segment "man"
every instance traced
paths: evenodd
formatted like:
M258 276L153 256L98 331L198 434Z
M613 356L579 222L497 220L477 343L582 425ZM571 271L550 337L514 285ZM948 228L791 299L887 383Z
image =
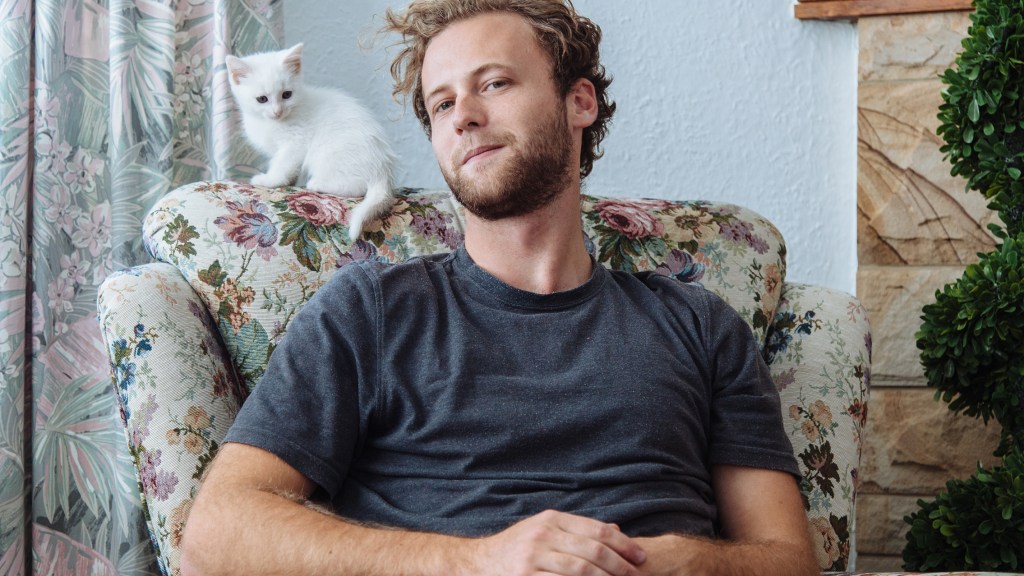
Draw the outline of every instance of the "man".
M183 564L186 573L560 575L720 574L817 574L796 480L797 469L781 426L778 399L749 331L734 312L706 291L659 276L612 273L596 265L584 248L579 195L614 107L605 94L608 84L598 60L599 29L563 0L415 0L403 14L388 13L389 26L409 42L392 67L398 92L411 93L447 182L467 210L464 246L454 253L395 265L353 264L338 273L297 316L257 388L243 408L200 491L186 528ZM329 511L307 504L327 500ZM347 312L338 320L338 301Z

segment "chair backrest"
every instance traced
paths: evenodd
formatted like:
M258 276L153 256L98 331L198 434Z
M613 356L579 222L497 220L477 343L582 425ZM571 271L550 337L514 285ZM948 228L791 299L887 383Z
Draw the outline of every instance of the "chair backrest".
M353 246L347 241L347 215L354 201L295 189L269 189L220 182L186 185L169 194L152 209L143 225L146 246L158 260L174 264L206 303L247 388L255 386L274 347L297 310L342 266L352 261L366 259L395 262L419 255L451 251L461 243L463 212L447 191L405 191L387 220L373 225ZM739 206L701 202L614 199L583 196L584 226L601 265L628 271L654 270L703 285L721 296L747 320L762 346L780 297L785 271L785 247L779 231L764 218Z
M354 245L347 241L347 215L359 200L337 198L294 188L268 189L230 182L200 182L181 187L159 201L144 222L144 242L158 262L111 275L99 291L100 318L131 456L136 467L148 526L164 573L176 574L181 530L202 476L249 391L256 385L270 356L295 314L337 269L354 260L372 259L391 262L454 249L462 241L463 213L447 191L404 190L388 219L373 224ZM801 485L821 567L840 571L850 567L854 503L868 376L870 334L862 309L853 297L823 288L785 283L785 245L774 225L747 208L714 202L582 197L582 215L588 248L602 265L626 271L650 270L700 284L724 298L747 321L767 360L780 393L788 432L804 476Z

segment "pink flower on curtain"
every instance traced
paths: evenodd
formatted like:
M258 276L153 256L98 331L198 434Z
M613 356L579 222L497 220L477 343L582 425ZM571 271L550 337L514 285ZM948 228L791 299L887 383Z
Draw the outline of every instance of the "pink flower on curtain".
M57 181L52 186L46 187L39 186L39 198L44 209L44 214L47 221L58 225L63 232L71 234L74 228L74 223L82 214L80 207L72 203L70 189L61 181Z
M7 239L0 241L0 276L8 278L20 278L24 276L25 270L25 257L24 248L20 242L14 240Z
M85 274L89 269L91 265L89 261L82 261L80 253L76 251L72 254L68 255L62 255L60 260L61 276L70 280L77 285L81 285L86 283L86 278Z
M70 313L73 309L74 287L65 277L58 276L57 278L49 283L47 294L48 294L48 307L58 312Z
M77 219L77 227L72 236L73 243L77 248L87 248L93 257L98 257L103 249L110 247L111 224L110 205L107 201L96 206L89 217L83 215Z
M56 171L64 172L64 165L58 170L54 170L53 153L54 146L52 137L49 133L42 131L38 131L36 137L35 147L36 153L36 167L40 172L45 173Z
M47 90L41 89L36 91L36 118L35 118L37 130L43 130L56 126L60 109L60 101L55 98L51 98Z
M189 55L185 55L182 60L175 63L175 72L174 81L178 84L193 84L198 83L204 78L205 74L203 66L203 58L198 54L193 54Z
M0 358L5 358L14 348L11 336L13 335L5 328L0 328ZM0 390L4 389L3 383L0 383Z
M204 112L204 102L209 93L209 89L206 84L206 76L207 72L204 66L204 59L200 53L192 53L181 56L182 60L175 63L174 72L174 85L175 95L173 104L176 114L192 117L201 117Z
M37 171L44 173L54 172L61 173L67 171L67 163L71 153L71 146L62 138L58 143L54 136L46 132L39 131L36 139L37 167Z
M95 180L96 175L103 165L103 160L98 158L93 157L91 152L85 149L79 148L75 153L74 157L68 165L67 170L64 174L64 181L71 186L72 191L77 193L81 191L92 192L95 188Z
M22 228L25 221L26 211L26 203L23 199L19 189L17 185L10 185L0 196L0 233L5 236L12 235Z

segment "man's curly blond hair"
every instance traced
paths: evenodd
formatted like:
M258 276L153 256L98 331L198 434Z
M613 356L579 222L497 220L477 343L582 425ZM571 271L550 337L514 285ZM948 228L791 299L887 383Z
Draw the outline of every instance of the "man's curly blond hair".
M529 22L554 66L554 79L563 99L578 79L585 78L594 85L598 106L597 119L583 133L580 163L580 177L586 177L592 170L593 162L603 154L600 144L607 132L607 125L615 110L615 105L608 96L607 89L611 82L599 59L600 28L589 19L576 13L571 0L413 0L406 10L399 12L388 9L384 16L386 24L381 31L401 34L404 47L391 63L391 73L394 80L393 96L408 99L411 94L414 111L429 138L432 131L423 96L421 74L425 52L431 40L451 24L477 15L494 12L507 12L519 15Z

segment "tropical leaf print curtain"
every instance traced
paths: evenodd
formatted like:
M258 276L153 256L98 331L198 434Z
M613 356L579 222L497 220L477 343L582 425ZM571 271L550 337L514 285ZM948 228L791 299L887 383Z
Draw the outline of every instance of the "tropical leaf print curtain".
M137 482L127 454L96 317L96 287L112 271L147 260L140 241L141 218L157 198L184 182L252 173L258 160L241 142L223 63L225 54L278 49L282 35L282 0L0 0L0 574L139 574L156 572L156 564L141 519Z

